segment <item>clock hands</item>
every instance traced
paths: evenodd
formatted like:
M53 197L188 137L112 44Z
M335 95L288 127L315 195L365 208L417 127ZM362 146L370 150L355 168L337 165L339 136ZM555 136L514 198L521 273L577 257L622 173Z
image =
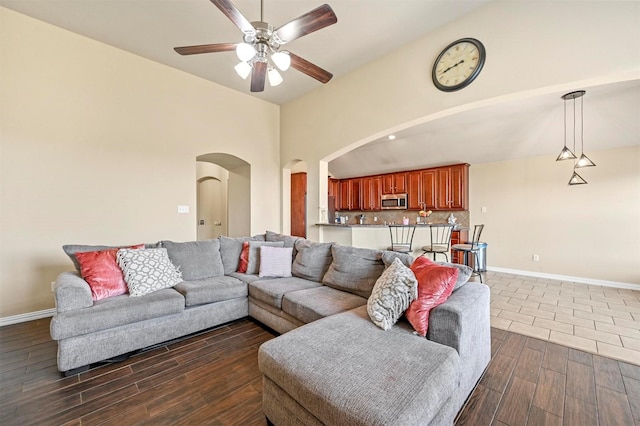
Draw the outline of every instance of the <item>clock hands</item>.
M447 72L453 68L456 67L461 64L464 63L464 60L460 60L459 62L453 65L452 65L443 71L442 72L441 74L443 74Z

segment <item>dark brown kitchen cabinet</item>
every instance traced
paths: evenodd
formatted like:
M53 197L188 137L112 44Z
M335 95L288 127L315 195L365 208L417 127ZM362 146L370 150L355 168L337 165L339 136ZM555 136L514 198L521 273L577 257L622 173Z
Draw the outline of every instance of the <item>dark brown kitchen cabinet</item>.
M468 164L457 165L442 167L436 169L437 173L436 180L436 209L441 210L466 210L468 207Z
M455 244L463 244L468 242L468 230L456 230L452 231L451 236L451 240L450 245L452 246ZM462 252L456 250L452 250L451 253L452 258L451 261L453 263L464 264L463 259L464 256Z
M382 181L381 177L375 176L377 177L366 177L361 179L361 210L370 211L374 211L381 210L381 191Z
M360 210L360 194L361 178L356 178L354 179L348 179L340 180L340 192L339 196L340 202L340 206L339 210Z
M394 173L390 174L382 175L382 194L390 194L407 193L407 172L402 172L400 173Z
M436 185L436 169L426 169L424 170L418 170L407 173L407 183L408 205L408 209L413 210L431 210L435 209Z
M293 236L306 237L306 197L307 177L306 173L291 173L291 235Z
M332 178L328 178L328 193L329 197L333 197L334 205L334 210L339 210L340 200L339 193L340 195L340 180Z

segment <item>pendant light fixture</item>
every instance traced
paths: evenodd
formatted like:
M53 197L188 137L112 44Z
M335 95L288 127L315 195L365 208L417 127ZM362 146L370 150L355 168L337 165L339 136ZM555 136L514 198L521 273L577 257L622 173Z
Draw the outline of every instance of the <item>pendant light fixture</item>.
M556 161L560 161L570 159L574 159L574 168L573 173L568 183L570 185L576 185L587 184L587 181L578 174L576 170L577 168L596 166L584 153L584 126L583 97L587 91L580 90L568 93L562 96L564 103L564 146ZM567 129L566 116L566 106L567 100L571 100L573 109L573 151L568 148L566 142ZM581 99L580 108L581 154L579 158L575 155L576 149L576 101L577 97Z

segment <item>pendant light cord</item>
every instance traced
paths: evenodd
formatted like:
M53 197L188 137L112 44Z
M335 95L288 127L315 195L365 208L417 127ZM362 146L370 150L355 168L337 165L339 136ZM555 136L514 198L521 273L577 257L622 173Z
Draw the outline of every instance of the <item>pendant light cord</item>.
M261 3L260 14L260 21L263 22L264 22L263 15L263 0L261 0L260 5Z
M576 106L575 97L573 97L573 143L574 163L574 169L577 162L577 160L575 156L576 148L576 114L575 116Z
M582 96L581 99L581 155L584 155L584 143L583 136L584 124L583 105L583 100L584 96Z

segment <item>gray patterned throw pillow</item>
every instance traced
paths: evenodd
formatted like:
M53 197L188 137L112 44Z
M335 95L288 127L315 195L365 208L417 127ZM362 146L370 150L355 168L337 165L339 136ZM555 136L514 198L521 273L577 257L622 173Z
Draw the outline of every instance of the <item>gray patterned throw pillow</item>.
M120 267L122 269L125 281L129 289L130 296L140 296L166 288L170 288L183 281L180 273L176 267L171 263L165 248L158 248L156 249L120 249L117 253L117 260Z
M403 314L413 300L417 298L418 288L417 280L412 270L406 267L401 260L396 258L393 262L382 274L376 282L367 303L367 310L372 322L384 330L389 330L398 320Z

